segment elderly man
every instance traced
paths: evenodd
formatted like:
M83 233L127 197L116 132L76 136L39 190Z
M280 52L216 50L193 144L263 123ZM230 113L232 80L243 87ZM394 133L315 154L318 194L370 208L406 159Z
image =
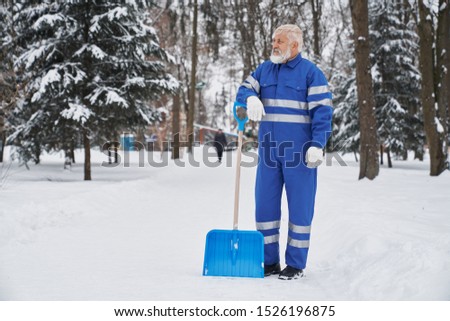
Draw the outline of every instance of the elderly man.
M247 113L250 120L261 121L259 128L259 160L255 187L256 209L256 227L264 235L265 275L279 274L279 279L290 280L302 277L306 265L315 200L317 176L317 167L323 161L324 149L331 132L332 108L332 100L327 81L322 71L314 64L301 56L301 51L303 43L302 32L297 25L282 25L275 30L272 41L272 54L269 61L262 63L239 87L236 100L247 105ZM283 185L286 191L289 213L288 240L285 255L286 266L281 272L279 249L279 232L281 216L281 202Z

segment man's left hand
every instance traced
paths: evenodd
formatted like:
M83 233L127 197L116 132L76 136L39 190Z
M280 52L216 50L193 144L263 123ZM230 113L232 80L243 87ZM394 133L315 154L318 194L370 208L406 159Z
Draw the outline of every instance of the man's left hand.
M323 161L324 157L324 153L322 149L314 146L311 146L307 151L306 155L306 159L307 167L312 168L318 167Z

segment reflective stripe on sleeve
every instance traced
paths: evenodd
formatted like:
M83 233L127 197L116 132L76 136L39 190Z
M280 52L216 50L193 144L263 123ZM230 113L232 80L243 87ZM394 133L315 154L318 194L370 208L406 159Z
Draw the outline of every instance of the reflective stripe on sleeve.
M260 91L260 85L258 81L253 77L250 75L244 80L247 82L252 86L256 93L259 93ZM245 83L246 82L242 83L245 84ZM247 85L246 87L248 88Z
M332 100L328 98L317 101L315 101L309 102L309 108L310 110L316 107L323 105L333 107L332 104Z
M311 226L304 226L296 225L290 222L289 223L289 230L290 230L295 233L304 234L310 234L311 230Z
M263 116L262 121L282 122L299 123L303 123L307 124L311 123L311 120L309 116L301 115L278 114L277 114L265 114L267 115Z
M309 248L309 240L296 240L290 237L288 237L288 245L298 248Z
M327 85L323 85L325 86L313 86L308 88L308 95L321 94L329 92L329 86Z
M250 85L252 84L246 83L245 82L241 84L242 86L248 88L248 89L252 89L253 91L253 87Z

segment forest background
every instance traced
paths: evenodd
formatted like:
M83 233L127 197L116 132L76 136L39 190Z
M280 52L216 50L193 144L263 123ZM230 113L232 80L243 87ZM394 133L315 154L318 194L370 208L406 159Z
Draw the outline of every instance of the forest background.
M144 141L151 134L156 134L160 141L171 141L172 158L179 158L181 146L191 147L195 138L192 134L198 128L226 129L229 133L236 130L230 111L239 84L263 61L270 56L272 35L277 26L288 23L297 24L303 30L305 46L302 55L317 64L325 73L334 96L333 135L327 147L328 152L353 153L360 164L359 178L376 178L385 154L391 168L392 157L406 159L409 155L421 160L428 152L430 159L430 175L437 176L448 168L450 77L450 12L448 0L417 0L349 1L345 0L263 1L134 1L18 1L1 1L0 13L1 35L0 101L0 162L7 144L14 146L14 154L24 165L31 161L38 163L43 152L64 151L73 163L76 148L84 148L84 180L91 180L90 149L96 147L103 149L116 148L124 132L134 133L137 141ZM251 122L247 136L257 135L258 124Z

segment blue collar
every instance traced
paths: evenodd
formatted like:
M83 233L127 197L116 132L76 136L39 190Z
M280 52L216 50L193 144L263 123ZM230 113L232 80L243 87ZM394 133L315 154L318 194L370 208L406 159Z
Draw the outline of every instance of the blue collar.
M294 59L290 60L287 63L286 61L286 65L290 67L290 68L294 68L302 59L301 53L298 53L296 57Z

